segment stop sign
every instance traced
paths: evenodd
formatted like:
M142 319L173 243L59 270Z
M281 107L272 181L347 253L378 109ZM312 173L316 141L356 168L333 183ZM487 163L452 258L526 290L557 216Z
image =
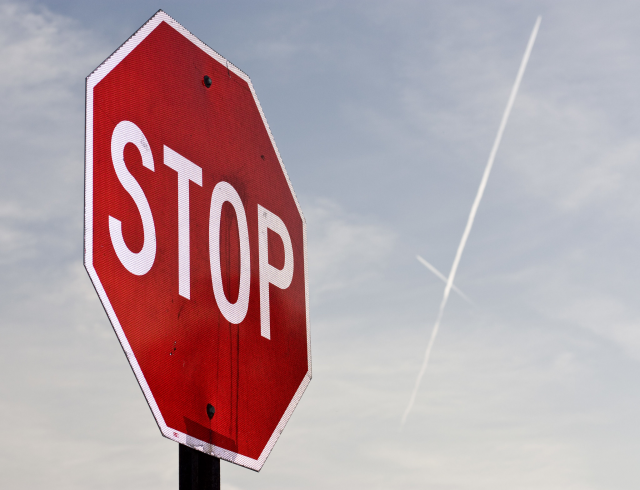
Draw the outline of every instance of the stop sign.
M192 35L161 10L86 79L85 266L162 433L167 438L255 470L261 468L311 379L305 222L249 77Z

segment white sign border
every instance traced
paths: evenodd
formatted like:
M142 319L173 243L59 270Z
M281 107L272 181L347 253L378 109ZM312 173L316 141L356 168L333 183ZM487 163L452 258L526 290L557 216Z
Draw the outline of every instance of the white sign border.
M85 164L85 205L84 228L84 264L116 334L163 436L170 439L225 460L257 471L261 469L300 400L312 377L311 360L307 243L306 222L267 121L249 76L197 38L180 24L160 9L154 16L150 19L119 48L86 78ZM101 283L93 265L93 91L96 85L111 71L162 22L165 22L210 56L247 82L259 111L301 217L303 228L304 263L308 370L290 403L259 457L255 459L212 445L167 426L112 306Z

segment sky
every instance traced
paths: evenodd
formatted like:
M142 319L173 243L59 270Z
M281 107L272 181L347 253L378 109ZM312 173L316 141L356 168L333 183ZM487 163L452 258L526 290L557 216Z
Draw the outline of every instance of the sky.
M640 263L635 256L640 240L640 58L639 3L627 1L348 1L164 1L1 1L0 6L0 357L0 471L3 488L100 489L175 489L178 485L178 447L161 435L83 266L84 78L160 8L250 76L308 223L313 380L260 473L222 462L223 490L280 489L636 489L640 480L640 426L636 420L640 404ZM541 27L455 281L475 305L452 295L415 406L401 432L400 427L445 286L415 258L418 253L446 275L450 267L536 16L542 15Z

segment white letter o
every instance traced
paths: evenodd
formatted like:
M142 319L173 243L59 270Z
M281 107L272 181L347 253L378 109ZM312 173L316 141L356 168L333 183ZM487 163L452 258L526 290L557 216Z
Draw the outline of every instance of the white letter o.
M214 295L218 306L225 318L232 324L240 324L244 319L248 310L250 287L250 255L249 236L245 210L240 197L237 192L228 182L220 181L215 187L212 195L210 213L209 236L210 265ZM222 209L224 202L229 202L233 207L237 218L240 247L240 278L238 298L235 304L230 303L224 292L221 271L220 240L220 225Z

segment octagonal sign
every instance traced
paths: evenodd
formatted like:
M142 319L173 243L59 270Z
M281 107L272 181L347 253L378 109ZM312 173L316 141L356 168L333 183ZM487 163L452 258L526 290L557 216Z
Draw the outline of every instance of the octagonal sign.
M161 10L86 79L85 265L163 436L257 471L261 468L311 379L305 222L249 77L190 33Z

